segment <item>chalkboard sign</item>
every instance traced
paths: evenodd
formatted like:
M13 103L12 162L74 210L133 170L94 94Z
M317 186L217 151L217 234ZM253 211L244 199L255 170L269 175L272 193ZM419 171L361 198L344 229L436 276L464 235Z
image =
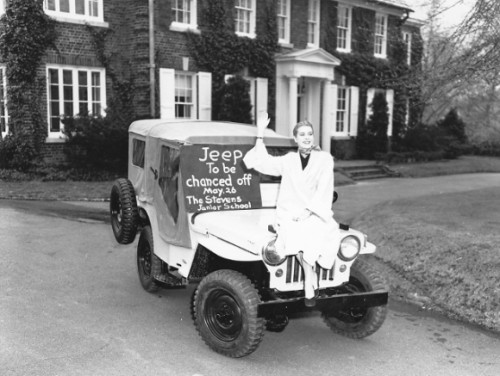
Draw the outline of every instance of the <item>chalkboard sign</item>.
M260 193L259 176L252 170L246 169L242 160L247 151L251 149L251 145L187 145L181 147L181 173L186 205L188 212L252 209L262 207L262 202Z

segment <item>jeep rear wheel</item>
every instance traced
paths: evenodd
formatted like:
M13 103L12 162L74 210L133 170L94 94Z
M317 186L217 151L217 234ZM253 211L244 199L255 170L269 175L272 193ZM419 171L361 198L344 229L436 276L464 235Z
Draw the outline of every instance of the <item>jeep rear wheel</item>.
M261 341L264 334L265 320L257 316L258 305L261 301L258 292L247 277L238 272L231 270L219 270L208 275L201 281L194 296L194 319L196 328L205 343L215 351L226 356L235 358L245 356L255 351Z
M323 311L322 316L325 322L332 331L347 337L355 339L360 339L370 335L377 331L382 325L385 320L387 312L387 305L367 308L351 307L340 311L336 310L331 312ZM346 293L350 293L369 292L379 290L387 290L387 285L384 278L375 269L371 264L362 259L358 258L351 267L351 272L349 281L345 286Z
M133 242L137 233L138 223L138 212L135 193L132 184L128 179L120 178L115 181L112 188L110 198L110 210L111 224L114 236L118 243L123 244L129 244Z
M141 232L137 248L137 263L139 279L143 288L150 293L158 291L160 289L160 285L155 280L154 275L161 275L161 261L154 253L154 245L152 231L150 226L145 226Z

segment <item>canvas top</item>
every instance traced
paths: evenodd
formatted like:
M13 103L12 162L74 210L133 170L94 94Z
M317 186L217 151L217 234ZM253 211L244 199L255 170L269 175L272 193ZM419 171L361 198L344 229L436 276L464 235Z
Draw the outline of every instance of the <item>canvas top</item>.
M252 125L238 123L217 121L182 120L176 119L171 120L159 119L150 119L146 120L139 120L132 123L129 128L129 133L172 141L183 144L227 144L231 145L242 144L254 144L256 135L256 127ZM271 146L295 146L293 139L278 134L272 130L266 128L265 135L265 144Z

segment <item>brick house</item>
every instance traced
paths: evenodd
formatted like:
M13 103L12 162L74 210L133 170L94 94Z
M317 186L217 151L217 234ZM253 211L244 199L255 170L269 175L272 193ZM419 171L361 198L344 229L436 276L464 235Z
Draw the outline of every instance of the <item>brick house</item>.
M269 77L252 76L247 68L224 75L241 74L249 81L254 120L258 113L267 111L274 114L274 127L279 133L289 135L296 121L307 119L313 122L318 141L324 150L331 150L337 157L348 158L355 156L354 141L358 131L369 117L371 100L376 92L385 92L390 117L388 136L392 135L394 122L409 124L411 111L410 95L402 89L391 87L395 80L366 79L349 69L358 60L370 65L390 66L395 57L403 55L408 69L418 68L420 62L419 47L421 23L409 17L411 10L402 0L219 0L227 23L239 38L257 39L271 16L275 21L278 42L274 57L274 75ZM46 95L40 98L47 115L46 159L59 161L64 140L60 115L76 115L82 110L103 115L112 95L113 78L133 82L134 91L133 108L137 118L147 117L212 119L214 79L219 75L200 66L189 40L190 35L203 35L205 27L203 21L209 0L44 0L44 11L57 21L57 49L48 49L39 72L47 81ZM0 117L2 137L8 133L9 112L5 94L8 86L5 76L5 66L0 63ZM105 45L99 50L95 33L107 33ZM0 0L0 14L4 13L6 0Z

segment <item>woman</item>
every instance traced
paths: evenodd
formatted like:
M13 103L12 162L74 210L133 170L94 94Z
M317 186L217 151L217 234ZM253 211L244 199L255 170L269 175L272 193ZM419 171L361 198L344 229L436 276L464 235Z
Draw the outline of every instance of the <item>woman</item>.
M264 144L264 131L269 123L269 119L266 113L264 118L259 119L257 126L257 138L255 147L248 152L244 158L245 165L265 174L282 177L277 204L276 217L278 238L276 244L278 252L283 255L296 254L304 270L304 278L305 302L307 306L315 306L314 298L318 287L318 277L314 270L316 263L326 269L332 268L335 257L340 244L340 234L338 225L333 218L332 205L334 189L334 180L333 159L330 154L319 150L314 144L314 133L312 124L307 121L300 122L293 128L293 135L298 147L298 152L291 152L286 155L277 157L269 155Z

